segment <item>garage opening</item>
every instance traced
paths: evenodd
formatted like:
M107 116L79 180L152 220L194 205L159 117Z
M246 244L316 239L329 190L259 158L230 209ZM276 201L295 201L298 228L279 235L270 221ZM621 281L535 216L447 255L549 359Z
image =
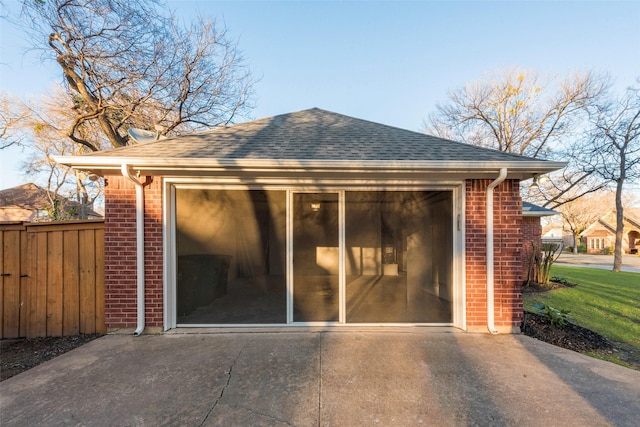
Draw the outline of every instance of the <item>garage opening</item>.
M176 291L176 312L178 324L271 324L286 323L287 304L285 267L286 259L286 191L238 190L177 189L176 194L176 244L177 264Z
M308 192L277 190L241 190L177 188L175 192L175 241L176 247L175 308L177 325L259 325L331 323L368 324L408 323L431 324L451 324L453 316L453 191L354 191Z
M345 228L346 244L346 322L351 323L447 323L452 321L452 192L402 191L388 192L346 192Z

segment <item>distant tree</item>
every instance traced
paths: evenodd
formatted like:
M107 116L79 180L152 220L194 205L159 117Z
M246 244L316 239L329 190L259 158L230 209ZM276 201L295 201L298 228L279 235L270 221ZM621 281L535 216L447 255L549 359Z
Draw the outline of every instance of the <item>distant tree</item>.
M15 145L20 145L24 140L25 134L20 131L29 114L28 109L20 99L13 97L6 93L0 93L0 150Z
M623 96L602 104L593 118L593 126L586 136L574 149L574 156L583 166L585 171L594 172L607 182L615 183L616 235L613 271L620 271L622 264L622 245L624 229L623 216L623 194L625 182L640 180L640 77L637 86L628 88Z
M613 203L613 194L606 192L599 192L589 195L574 199L559 206L558 210L561 214L563 221L563 228L571 233L574 242L573 249L573 253L577 254L581 234L586 228L597 220L610 210Z
M545 159L559 157L561 150L577 132L608 88L609 82L608 77L591 73L575 74L559 82L549 78L541 78L534 72L514 68L497 73L487 78L469 83L463 87L449 92L447 103L436 105L436 111L425 120L425 129L442 137L516 154ZM593 179L593 172L572 167L563 172L551 175L547 190L538 196L544 196L540 204L553 208L564 202L561 195L569 190L578 198L582 194L575 194L575 189L580 188L587 194L600 188L603 184Z
M34 46L52 54L63 74L65 87L72 102L73 119L64 132L70 140L93 151L101 149L105 143L116 148L130 143L127 131L130 127L153 128L159 124L163 134L184 132L227 124L249 108L253 82L236 46L229 38L225 29L219 29L212 20L199 19L188 27L181 26L162 1L155 0L23 0L23 16L25 34L30 34ZM82 131L87 124L100 129L100 139L88 138Z
M607 182L602 179L592 171L578 170L578 167L570 161L570 166L541 177L537 179L538 188L535 189L529 184L526 189L527 191L525 197L530 202L552 209L557 209L564 205L578 200L583 197L599 192L607 188ZM567 159L572 158L567 153Z
M425 123L426 127L439 135L453 137L466 143L495 149L506 152L537 158L546 156L551 149L551 145L563 142L562 138L574 130L574 125L580 122L586 112L604 92L609 84L606 78L589 73L574 75L558 83L557 88L551 87L552 81L548 79L542 79L535 72L516 69L510 69L491 76L487 79L475 81L450 92L448 103L436 105L436 112L430 116Z
M91 180L89 174L59 164L53 160L53 156L62 155L79 155L90 151L87 147L77 144L65 137L65 131L74 119L74 113L71 107L72 103L63 89L59 88L52 94L27 106L29 114L22 122L21 132L29 140L30 156L22 163L25 174L31 177L39 176L45 183L49 198L50 204L48 208L52 218L62 219L69 210L64 204L67 199L80 203L74 214L81 219L86 219L88 210L93 208L94 203L102 194L102 181L95 179ZM85 139L97 139L100 129L88 121L76 131Z

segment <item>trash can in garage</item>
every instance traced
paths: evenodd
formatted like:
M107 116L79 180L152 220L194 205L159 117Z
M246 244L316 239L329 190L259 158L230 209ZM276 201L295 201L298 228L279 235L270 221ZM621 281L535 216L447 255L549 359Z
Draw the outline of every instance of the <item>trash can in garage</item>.
M208 305L215 299L225 296L227 292L227 278L231 256L222 254L195 254L178 256L177 289L177 302L178 316L185 316L200 306Z

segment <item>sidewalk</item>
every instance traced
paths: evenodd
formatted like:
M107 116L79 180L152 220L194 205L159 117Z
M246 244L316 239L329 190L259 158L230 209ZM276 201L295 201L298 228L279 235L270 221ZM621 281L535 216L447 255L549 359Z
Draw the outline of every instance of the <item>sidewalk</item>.
M613 255L571 254L563 252L554 264L561 265L567 265L594 268L607 269L612 270L614 257ZM622 271L640 273L640 256L636 255L631 255L623 254Z

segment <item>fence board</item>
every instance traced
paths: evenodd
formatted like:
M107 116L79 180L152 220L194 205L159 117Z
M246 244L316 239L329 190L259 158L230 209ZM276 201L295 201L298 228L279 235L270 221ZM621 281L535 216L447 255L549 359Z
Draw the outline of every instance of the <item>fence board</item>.
M94 230L81 230L79 233L79 272L80 286L79 290L80 306L80 333L87 333L87 331L95 331L96 325L96 274L95 249L96 247Z
M96 281L96 303L95 305L96 309L95 313L96 333L106 333L105 308L105 284L104 277L105 273L104 252L104 228L95 230L95 241Z
M71 335L81 333L106 333L104 308L104 222L93 220L51 223L0 223L0 273L12 275L0 277L0 338L51 336Z
M20 301L19 314L20 318L19 327L19 336L23 337L27 335L28 318L30 314L32 303L32 299L31 294L32 290L30 272L30 256L28 244L28 233L20 232L20 252L19 256L20 270L19 281Z
M48 251L47 256L48 271L47 278L47 336L62 336L63 332L62 320L63 300L63 231L54 231L47 234Z
M2 275L3 279L3 338L15 338L19 337L20 303L20 231L16 230L6 231L4 238L3 245L4 271Z
M38 245L37 254L38 262L37 266L38 272L38 278L36 302L37 306L36 311L38 318L34 332L40 337L47 337L47 324L49 319L47 317L47 307L48 303L47 292L48 288L47 284L47 280L49 276L49 265L47 261L49 253L49 241L47 233L36 233L38 236Z
M67 230L63 232L63 312L63 335L67 336L72 335L77 335L79 332L79 252L79 238L77 230Z
M47 285L48 271L47 256L48 252L47 235L46 231L39 233L29 233L34 241L34 246L32 250L35 254L35 263L32 267L32 273L35 277L35 293L33 293L35 309L34 318L30 319L31 323L29 328L30 332L27 337L41 337L47 335Z

